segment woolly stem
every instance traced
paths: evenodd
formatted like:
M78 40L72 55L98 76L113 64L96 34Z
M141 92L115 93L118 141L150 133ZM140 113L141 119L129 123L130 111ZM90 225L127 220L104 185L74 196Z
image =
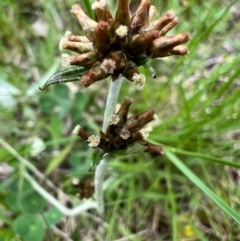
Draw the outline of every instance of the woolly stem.
M104 214L104 209L103 188L103 184L105 175L107 171L109 156L107 153L103 156L103 158L100 162L95 171L94 183L95 187L95 191L94 195L97 203L99 213L102 215ZM111 81L111 83L108 94L106 104L103 123L102 129L104 133L107 130L108 122L111 115L115 113L115 110L117 102L118 97L122 83L123 79L123 77L121 77L115 81Z
M109 119L111 115L115 113L115 110L117 102L118 97L122 83L123 79L122 75L121 77L113 82L112 80L111 82L107 98L105 110L103 124L102 130L104 133L107 129Z

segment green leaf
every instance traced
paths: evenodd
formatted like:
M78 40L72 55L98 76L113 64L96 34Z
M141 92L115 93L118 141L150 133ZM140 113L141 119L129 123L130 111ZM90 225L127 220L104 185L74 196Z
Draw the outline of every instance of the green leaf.
M62 120L58 117L59 116L54 115L52 116L51 117L51 118L48 128L54 139L60 139L62 136L62 131L64 127L63 124Z
M167 150L166 149L165 154L173 163L176 166L181 170L186 177L187 177L210 198L223 210L237 222L240 224L240 215L233 209L222 199L218 196L205 185L189 168L176 156L171 152Z
M10 208L10 209L15 211L19 211L21 210L20 201L23 194L27 191L31 189L31 185L26 181L21 182L18 180L14 180L8 187L8 192L6 196L6 202Z
M19 199L16 193L15 194L13 193L8 193L6 198L6 202L11 210L15 211L19 211L21 210L20 206Z
M87 72L88 70L87 68L74 66L62 71L56 73L50 77L47 81L40 89L40 90L44 90L50 85L60 83L72 82L76 81L80 81L81 78L83 74Z
M73 120L74 121L78 122L81 117L82 117L82 113L83 113L88 103L89 99L86 95L80 92L77 92L73 101L71 113Z
M71 106L71 104L69 100L67 98L66 100L62 100L59 106L59 116L62 118L68 113Z
M192 157L196 157L201 159L205 161L209 161L214 163L218 163L224 165L226 165L238 168L240 169L240 164L236 162L230 161L229 161L222 159L206 155L197 152L193 152L180 149L172 147L169 147L165 146L165 150L166 149L174 153L182 154L186 156Z
M111 152L112 155L120 156L131 155L129 154L143 153L147 148L148 147L141 145L143 144L138 143L134 143L133 145L127 147L126 149L118 150Z
M34 215L24 214L20 216L15 220L14 219L14 224L13 226L16 233L21 236L24 240L25 241L41 241L44 239L45 233L45 224L42 217L39 215Z
M68 99L69 97L69 90L68 86L64 85L55 85L53 89L54 93L57 97L59 99Z
M43 214L46 222L48 226L54 225L58 223L63 216L63 215L60 211L55 208L53 208Z
M53 112L53 108L55 107L57 103L54 97L47 93L42 93L44 94L40 95L39 102L39 106L42 112L46 114L51 113Z
M105 153L101 150L96 149L96 150L93 151L91 158L91 165L89 171L93 171L95 169L102 159L104 154Z
M84 172L84 173L88 171L89 167L89 162L86 157L87 156L87 152L82 150L80 151L78 151L72 152L69 158L69 162L71 166L74 173L77 172Z
M0 230L0 241L23 241L19 236L14 233L14 230L10 229L8 229L4 228Z
M46 200L39 194L36 191L32 190L27 191L29 192L25 192L23 196L22 196L20 201L21 209L24 213L41 213L44 208L46 204Z
M133 145L128 147L126 153L126 155L136 153L143 153L147 148L148 147L141 145L143 144L138 143L134 143Z
M138 66L141 66L146 64L150 59L148 56L139 56L141 57L136 57L131 60Z

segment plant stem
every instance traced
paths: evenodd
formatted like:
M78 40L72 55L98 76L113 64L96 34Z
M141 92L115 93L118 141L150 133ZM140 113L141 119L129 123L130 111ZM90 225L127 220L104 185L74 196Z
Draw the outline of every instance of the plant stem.
M103 158L100 162L95 171L94 183L95 185L95 191L94 195L97 203L99 213L102 215L104 214L104 210L103 189L103 183L104 179L107 169L108 165L109 155L106 153L103 157ZM102 128L103 132L106 132L108 124L109 117L113 114L114 114L117 101L120 90L122 83L123 77L121 77L115 81L111 81L111 83L108 94L106 104L103 123L103 127Z
M123 77L120 77L120 78L114 81L115 82L111 81L111 82L107 98L105 110L103 123L102 130L104 132L106 132L108 125L109 117L116 112L115 111L115 110L117 102L118 97L122 83L123 79Z

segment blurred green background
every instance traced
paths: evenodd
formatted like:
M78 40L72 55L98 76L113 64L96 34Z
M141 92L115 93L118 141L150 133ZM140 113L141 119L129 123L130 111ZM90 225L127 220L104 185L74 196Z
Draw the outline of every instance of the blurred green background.
M240 151L240 67L240 5L238 1L224 0L201 1L195 0L156 1L152 3L158 8L155 18L159 17L168 10L173 10L180 19L180 24L168 34L188 32L192 38L188 44L189 52L188 57L173 57L150 61L157 73L157 78L153 79L147 71L142 69L147 78L144 88L140 90L125 80L119 98L119 104L127 96L131 96L134 100L130 113L139 113L151 107L155 108L159 118L149 138L151 142L164 145L166 150L176 154L181 162L186 166L222 200L230 206L238 213L240 209L239 170L223 161L228 161L239 165ZM67 29L80 35L79 25L69 10L76 1L23 0L19 2L10 0L1 0L0 5L0 125L0 138L14 148L18 154L30 161L34 166L72 199L75 204L79 203L78 190L72 186L72 181L75 177L87 183L92 183L94 173L89 171L91 150L79 139L72 136L71 131L78 124L96 134L102 123L105 103L109 85L109 80L100 81L87 89L80 87L74 83L54 85L42 92L37 88L43 85L52 74L62 69L60 62L61 53L58 47L59 41ZM240 229L238 224L214 202L194 182L186 169L180 171L167 156L134 155L112 160L106 179L105 201L106 205L106 214L103 220L92 210L76 217L63 217L32 189L28 182L24 180L25 166L0 144L0 241L28 240L32 241L51 240L179 240L240 240ZM80 3L87 11L93 1L84 0ZM107 1L113 14L116 7L115 1ZM135 9L140 1L131 1L131 9ZM67 200L63 200L67 206Z

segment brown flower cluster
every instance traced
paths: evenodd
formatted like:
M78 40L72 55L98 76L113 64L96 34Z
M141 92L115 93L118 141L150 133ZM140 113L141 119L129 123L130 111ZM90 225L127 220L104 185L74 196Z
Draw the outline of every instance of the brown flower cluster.
M119 0L116 13L115 18L111 14L105 0L98 0L93 3L92 7L97 17L98 23L87 16L79 5L74 5L71 11L76 17L84 33L84 36L77 36L68 31L61 40L59 46L61 50L64 49L75 51L79 55L74 55L62 54L62 64L65 66L75 65L84 67L90 70L81 77L81 83L86 87L111 75L113 81L117 79L120 74L130 81L140 86L144 85L145 77L139 71L138 66L144 65L150 58L158 58L173 55L180 55L185 56L188 52L187 47L181 45L189 40L188 34L184 33L172 36L165 36L167 32L177 25L179 21L175 14L170 10L163 16L157 20L152 20L156 10L155 6L151 5L151 0L142 0L136 12L131 15L129 8L129 4L130 0Z
M147 134L151 131L151 127L143 127L154 119L155 115L155 110L152 108L138 115L133 116L128 118L128 114L129 108L132 102L130 99L126 98L117 113L111 116L109 120L109 124L106 133L100 130L100 136L92 135L85 131L79 126L78 126L73 130L73 134L80 136L83 140L87 142L90 147L99 148L105 153L111 153L115 151L124 150L132 146L137 143L141 146L144 152L152 153L157 154L163 154L163 147L159 145L155 145L143 139L149 135Z

